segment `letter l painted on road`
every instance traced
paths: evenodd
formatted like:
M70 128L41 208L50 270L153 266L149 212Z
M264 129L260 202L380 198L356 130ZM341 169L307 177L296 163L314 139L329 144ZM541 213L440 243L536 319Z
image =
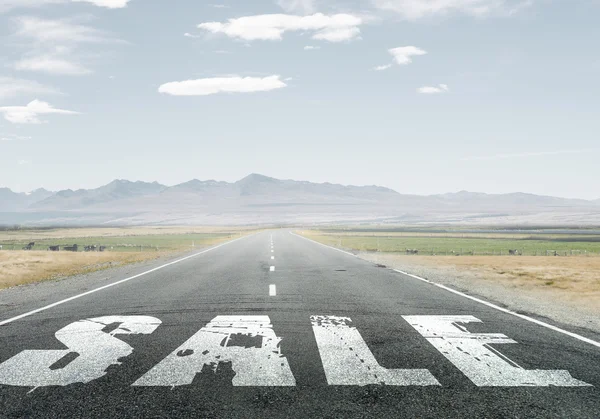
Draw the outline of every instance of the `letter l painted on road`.
M311 320L312 326L327 379L328 385L357 385L362 386L376 384L380 384L400 386L436 386L441 385L427 369L387 369L379 365L372 353L356 328L349 325L352 319L345 317L312 315Z

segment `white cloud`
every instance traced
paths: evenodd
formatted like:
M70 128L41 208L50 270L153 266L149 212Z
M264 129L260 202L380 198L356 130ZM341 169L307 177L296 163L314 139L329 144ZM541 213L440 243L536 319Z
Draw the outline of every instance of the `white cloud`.
M53 20L27 16L14 18L17 28L14 35L28 41L30 50L12 66L17 70L36 71L52 74L75 75L88 74L92 72L82 62L86 56L90 56L90 49L86 48L85 53L80 53L78 49L81 44L116 43L122 42L97 29L68 20Z
M48 4L54 4L65 3L67 0L0 0L0 13L1 13L17 8L39 7Z
M0 99L9 98L24 94L58 94L61 92L52 87L41 84L35 81L8 77L0 77Z
M445 84L439 84L438 87L430 86L425 86L418 89L416 90L420 93L425 94L437 94L447 92L449 89L447 85Z
M14 106L0 107L0 113L2 113L7 121L17 124L38 124L43 122L38 117L39 115L50 114L74 115L79 113L77 112L53 108L49 103L35 99L25 106Z
M313 15L303 16L280 14L257 15L231 19L224 23L218 22L207 22L199 24L198 27L214 34L224 34L231 38L237 38L250 41L255 40L281 40L284 32L301 31L314 32L312 39L340 42L357 38L360 33L359 26L364 22L361 18L353 15L345 14L326 15L318 13Z
M102 7L113 9L126 7L130 0L71 0L74 2L82 2L91 3L97 6Z
M18 165L25 165L30 163L30 161L24 160L18 160Z
M380 9L393 11L398 13L406 19L411 20L416 20L437 15L464 14L479 17L495 14L513 14L525 7L530 6L533 0L372 0L375 6Z
M405 47L401 47L389 49L388 52L393 56L396 63L400 65L406 65L412 63L412 56L419 56L427 54L427 52L417 47L413 46L407 46Z
M316 8L315 4L317 0L277 0L277 4L287 12L310 14L315 12Z
M320 49L320 46L316 46L308 45L303 48L305 50L316 50Z
M28 38L38 43L56 45L56 43L67 43L71 44L86 43L114 42L119 40L109 37L106 33L91 27L75 23L68 20L56 20L46 19L30 16L23 16L13 19L18 28L15 35L24 38Z
M130 0L0 0L0 13L8 11L12 9L23 8L39 7L52 4L63 4L73 2L81 2L90 3L97 6L113 9L126 7Z
M532 7L535 2L535 0L525 0L513 5L507 11L508 16L512 16L519 13L523 10Z
M264 78L256 77L243 77L235 76L211 78L200 79L166 83L159 87L159 92L176 96L202 96L220 93L247 93L274 90L288 86L281 80L279 75L273 75Z
M376 71L381 71L386 70L392 67L392 64L386 64L388 65L383 65L377 66L373 68Z
M184 32L184 37L193 38L201 38L201 36L191 34L191 33L186 32L185 34Z
M67 75L84 75L93 72L79 63L48 54L50 55L42 55L25 58L16 62L13 67L18 70L33 71L42 72L50 74Z
M312 39L319 40L325 40L331 42L340 42L355 39L360 39L360 29L357 27L349 27L345 28L337 28L327 29L319 32L314 35Z
M101 7L112 9L119 9L125 7L132 0L0 0L0 13L3 13L13 9L26 8L41 7L46 5L55 4L78 3L89 3Z
M31 140L32 137L24 136L20 136L12 134L0 134L0 141L2 142L23 141L27 141Z

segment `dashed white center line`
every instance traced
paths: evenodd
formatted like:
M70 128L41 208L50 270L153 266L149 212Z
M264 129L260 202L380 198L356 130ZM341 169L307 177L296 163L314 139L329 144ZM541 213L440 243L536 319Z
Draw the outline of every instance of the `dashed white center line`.
M271 250L272 254L274 251L272 248Z
M276 296L276 286L275 284L271 284L270 286L269 284L269 296Z
M271 256L271 260L274 260L276 258L273 256Z
M275 266L270 266L270 270L271 272L275 271Z

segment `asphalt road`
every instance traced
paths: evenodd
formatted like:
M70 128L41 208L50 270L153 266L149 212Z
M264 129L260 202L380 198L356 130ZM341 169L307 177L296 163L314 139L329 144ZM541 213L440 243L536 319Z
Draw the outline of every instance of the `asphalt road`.
M0 418L11 417L393 417L522 418L549 417L600 418L600 347L501 311L414 278L298 237L286 230L258 233L164 267L160 264L130 268L130 272L114 271L92 280L73 279L0 292ZM575 331L598 343L600 339L587 331ZM29 312L59 302L55 306L33 313Z

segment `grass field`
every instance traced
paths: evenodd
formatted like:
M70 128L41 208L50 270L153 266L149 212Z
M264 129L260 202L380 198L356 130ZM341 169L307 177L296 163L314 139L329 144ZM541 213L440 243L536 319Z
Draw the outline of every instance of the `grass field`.
M124 265L153 259L165 255L158 252L102 252L89 252L84 253L33 251L16 251L12 252L2 251L0 255L0 289L41 281L62 278L74 275L87 273Z
M301 233L320 242L337 247L359 251L371 251L401 253L409 249L416 249L421 255L453 255L457 254L466 255L507 255L510 249L517 250L524 255L539 256L554 255L554 251L561 255L600 255L600 235L592 234L562 234L538 232L532 233L523 233L455 232L421 232L417 231L407 232L329 230L324 231L308 230Z
M302 235L322 243L352 251L362 258L378 264L416 274L438 283L449 285L502 303L515 309L539 314L580 326L600 328L600 241L596 234L573 232L559 234L555 232L515 233L472 232L467 233L453 232L427 232L415 231L407 232L330 230L324 231L299 231ZM508 249L518 249L524 251L525 256L508 256ZM406 249L419 249L419 255L406 255ZM556 250L560 256L545 256L547 250Z
M212 246L253 232L249 229L196 228L174 227L137 227L135 228L112 228L52 229L0 231L0 245L4 248L0 252L0 289L35 282L65 277L153 259L183 251ZM82 252L86 245L107 246L106 252ZM63 251L62 246L77 244L80 251L76 252ZM20 250L31 241L37 243L32 251ZM48 246L61 245L61 252L47 252Z
M110 228L104 229L96 228L34 230L0 231L0 246L5 250L20 250L30 242L35 242L34 250L47 250L49 246L69 246L78 243L79 250L83 251L84 247L89 245L106 246L108 250L115 252L148 251L176 251L197 246L209 245L223 240L240 236L245 230L230 230L213 228L143 227L133 228Z

